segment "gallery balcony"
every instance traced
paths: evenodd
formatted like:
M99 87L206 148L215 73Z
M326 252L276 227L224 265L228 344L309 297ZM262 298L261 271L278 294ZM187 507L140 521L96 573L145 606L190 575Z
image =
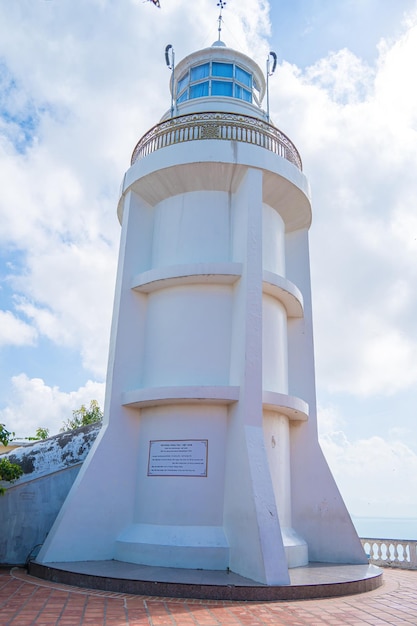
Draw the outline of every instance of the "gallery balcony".
M216 140L241 142L265 148L290 162L302 172L302 162L299 154L295 146L285 134L272 125L258 118L241 114L220 112L202 112L189 114L171 118L156 125L147 132L138 142L133 152L131 161L132 165L138 160L162 148L181 143L198 140Z

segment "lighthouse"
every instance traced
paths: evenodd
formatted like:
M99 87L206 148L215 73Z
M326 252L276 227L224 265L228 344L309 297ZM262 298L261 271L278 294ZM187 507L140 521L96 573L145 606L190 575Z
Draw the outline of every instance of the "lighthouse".
M194 52L175 65L170 46L166 52L171 69L171 108L138 142L121 186L118 214L122 229L107 378L104 425L37 559L40 564L113 561L156 567L233 572L263 585L289 585L291 568L306 566L309 562L367 564L367 560L348 513L318 444L308 234L312 216L309 187L298 151L290 139L273 124L264 105L268 77L250 57L225 45L219 38L212 46Z

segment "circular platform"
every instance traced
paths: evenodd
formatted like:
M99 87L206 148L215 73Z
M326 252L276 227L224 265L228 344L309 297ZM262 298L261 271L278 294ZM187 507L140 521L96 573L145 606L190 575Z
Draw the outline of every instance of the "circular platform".
M287 585L268 586L227 571L191 570L146 566L112 560L63 563L48 563L42 564L35 561L30 562L28 567L30 575L46 580L86 588L139 595L218 600L257 601L297 600L344 596L373 590L382 585L382 569L372 565L352 565L312 563L307 566L289 569L291 584Z

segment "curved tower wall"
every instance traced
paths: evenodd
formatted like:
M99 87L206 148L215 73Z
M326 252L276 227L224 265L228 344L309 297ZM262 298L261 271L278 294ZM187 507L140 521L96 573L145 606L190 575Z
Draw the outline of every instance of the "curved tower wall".
M176 67L175 93L186 99L177 106L173 120L168 115L141 140L135 150L133 164L124 177L118 211L122 232L106 392L105 425L38 558L43 562L112 559L169 567L229 569L264 584L289 584L288 568L316 561L366 563L362 547L319 448L317 437L308 242L311 213L309 189L298 154L290 140L264 121L264 112L253 103L239 99L248 73L261 100L265 87L260 69L247 56L216 45L188 57ZM214 64L226 62L235 69L229 86L224 87L217 74L231 70ZM214 96L210 90L233 89L239 97ZM193 98L194 91L204 83L209 95Z

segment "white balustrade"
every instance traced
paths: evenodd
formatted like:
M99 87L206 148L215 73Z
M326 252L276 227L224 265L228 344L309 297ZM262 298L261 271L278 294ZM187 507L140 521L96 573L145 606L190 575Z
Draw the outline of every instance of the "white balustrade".
M302 164L300 156L294 145L286 135L272 125L260 119L245 115L219 112L205 112L184 115L172 118L156 125L151 129L140 139L133 152L131 161L132 165L138 160L159 149L176 144L196 140L228 140L248 143L262 147L277 154L294 164L298 169L302 170Z
M372 564L379 566L406 569L417 569L417 540L376 539L368 538L361 538L362 545Z

